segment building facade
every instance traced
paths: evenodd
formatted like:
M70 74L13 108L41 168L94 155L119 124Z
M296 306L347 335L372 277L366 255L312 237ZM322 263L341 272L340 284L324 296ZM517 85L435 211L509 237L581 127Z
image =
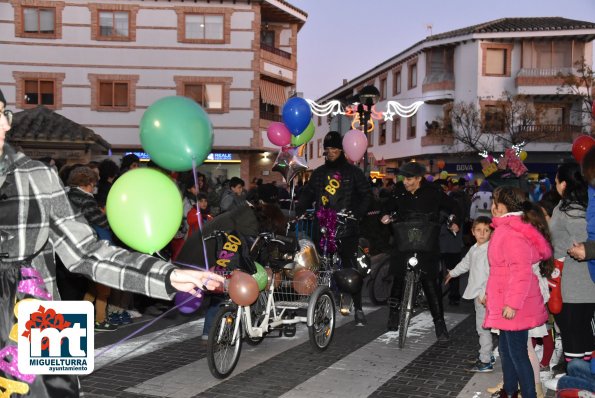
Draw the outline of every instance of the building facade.
M428 37L318 99L319 104L337 99L348 105L357 100L357 95L364 86L373 85L380 91L380 101L375 105L378 112L386 111L388 101L397 101L403 105L409 105L416 101L425 101L414 116L407 118L395 116L392 120L375 120L375 127L369 134L368 154L374 171L389 176L404 162L415 159L426 164L428 171L434 173L438 171L437 160L445 160L445 170L464 176L481 178L480 155L472 153L457 140L448 125L453 105L461 103L473 104L479 112L484 133L503 149L507 143L498 136L504 128L505 119L500 110L504 92L513 97L520 96L533 110L534 118L529 122L515 126L519 138L525 137L527 144L524 149L530 154L526 162L530 172L553 174L560 162L569 157L572 140L579 134L592 132L581 97L560 90L562 79L559 74L577 73L577 62L583 59L592 68L595 23L554 18L505 18ZM343 116L333 118L319 117L317 123L320 127L308 149L309 167L314 168L323 162L322 138L327 131L340 125L343 133L350 128L350 121ZM585 94L587 88L578 88Z
M0 0L0 30L2 37L0 64L0 86L11 107L17 111L43 106L93 131L110 144L114 155L140 150L139 123L144 111L155 101L165 96L178 95L193 98L207 111L214 127L213 164L205 163L203 171L221 174L225 177L240 176L245 180L255 177L274 179L268 172L273 161L264 153L272 148L266 137L266 129L271 121L280 119L282 105L295 89L297 74L297 36L308 15L283 0L162 1L122 0L104 1ZM56 149L56 157L63 155Z

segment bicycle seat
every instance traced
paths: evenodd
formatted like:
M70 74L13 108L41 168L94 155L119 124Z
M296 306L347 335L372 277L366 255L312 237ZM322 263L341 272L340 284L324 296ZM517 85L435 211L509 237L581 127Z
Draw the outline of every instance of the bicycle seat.
M279 259L271 259L270 258L269 263L270 268L274 271L279 271L285 269L293 269L293 262L288 262L287 260Z

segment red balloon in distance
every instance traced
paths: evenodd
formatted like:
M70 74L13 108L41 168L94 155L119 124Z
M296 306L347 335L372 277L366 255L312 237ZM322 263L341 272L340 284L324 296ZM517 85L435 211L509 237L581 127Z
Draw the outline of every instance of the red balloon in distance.
M306 269L301 269L294 274L293 285L294 290L299 294L305 295L309 295L313 293L317 286L317 278L315 273L310 270Z
M446 164L444 160L438 160L436 163L437 167L440 169L444 169L445 165Z
M589 135L582 135L574 140L572 147L572 154L573 156L579 164L582 163L582 160L586 154L591 148L595 143L595 139Z
M228 287L229 295L233 302L241 306L247 306L253 304L259 296L259 289L257 281L250 275L241 271L234 271L230 279Z

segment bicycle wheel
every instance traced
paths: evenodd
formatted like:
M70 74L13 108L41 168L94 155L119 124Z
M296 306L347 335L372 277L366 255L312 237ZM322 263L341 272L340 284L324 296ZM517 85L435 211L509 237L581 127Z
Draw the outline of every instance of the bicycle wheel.
M415 274L411 271L407 271L405 282L405 286L403 294L399 324L399 348L404 348L407 335L408 328L413 310L413 299L415 287Z
M318 351L323 351L328 347L334 335L335 319L335 304L328 287L319 287L310 298L308 309L308 322L309 340L312 346Z
M218 313L213 322L213 326L210 331L207 346L207 356L209 369L213 376L219 379L223 379L229 376L233 371L240 357L242 342L242 335L241 324L236 329L236 323L242 321L237 318L238 312L236 306L224 306ZM233 332L237 330L235 338Z
M371 302L375 305L384 305L390 296L393 280L393 276L390 272L390 261L387 260L381 264L370 277L368 284L368 291Z
M253 327L258 325L264 317L268 298L268 294L263 291L262 293L261 291L257 300L254 304L250 306L251 318ZM246 343L252 346L256 346L260 344L264 339L265 335L264 334L260 337L250 337L247 332L244 339Z

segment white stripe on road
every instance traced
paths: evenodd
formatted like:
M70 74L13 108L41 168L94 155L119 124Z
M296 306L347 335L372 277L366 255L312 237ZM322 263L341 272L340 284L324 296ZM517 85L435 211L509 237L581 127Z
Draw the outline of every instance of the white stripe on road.
M162 397L190 398L224 381L214 378L209 371L207 359L204 358L151 379L125 390L132 393ZM261 344L254 347L247 344L242 344L242 352L237 365L232 375L236 375L308 340L308 331L305 325L298 325L296 335L290 338L283 337L279 338L265 338ZM337 319L337 328L353 320L352 316L343 317L339 315ZM379 309L379 307L364 307L364 312L369 314Z
M371 394L432 345L436 340L433 321L430 313L426 311L412 318L408 331L405 349L398 349L398 332L388 332L374 340L335 363L315 376L307 380L282 396L284 398L319 397L365 397ZM450 330L469 315L461 314L447 313L444 318Z
M99 357L95 357L95 364L94 369L95 371L107 365L112 365L116 363L131 359L157 350L165 346L187 340L201 335L204 322L204 318L176 326L150 333L130 340L107 352ZM108 347L103 347L95 350L96 355Z

